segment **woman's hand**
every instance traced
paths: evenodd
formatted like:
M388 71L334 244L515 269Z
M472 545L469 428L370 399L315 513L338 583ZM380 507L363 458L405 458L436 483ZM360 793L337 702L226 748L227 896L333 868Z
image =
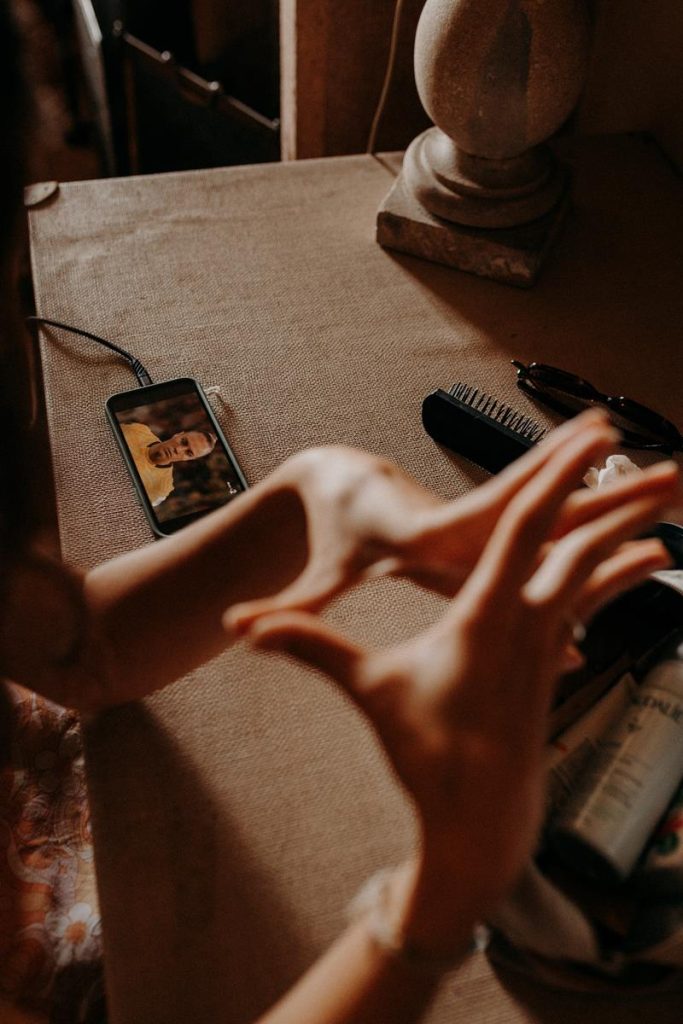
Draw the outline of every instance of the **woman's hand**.
M658 540L633 541L675 495L677 470L670 462L624 483L618 502L578 499L573 495L590 463L615 437L602 418L587 417L573 430L565 430L543 457L533 459L533 472L520 473L475 566L441 620L427 632L398 647L371 653L332 631L311 614L276 612L255 622L250 633L256 646L283 651L327 673L344 688L373 724L399 779L415 803L423 831L423 868L411 919L421 936L446 945L450 919L444 894L454 882L459 887L458 908L475 919L489 910L511 886L533 848L542 811L543 755L553 690L574 625L617 593L668 564L667 554Z
M293 582L274 596L233 605L225 614L224 624L229 634L245 633L259 617L283 610L317 610L347 587L370 575L378 562L387 569L387 559L393 559L401 544L406 522L415 523L427 518L443 504L438 499L400 471L398 467L360 450L339 447L306 450L290 458L258 486L261 503L288 493L301 502L306 522L307 559L303 569Z
M247 632L257 618L286 610L317 611L348 586L374 575L402 575L448 596L454 595L475 564L496 523L509 503L564 445L591 425L606 427L603 413L591 411L566 423L518 461L463 498L444 503L393 464L361 451L344 448L312 449L291 458L258 487L261 502L288 491L299 498L306 518L307 558L304 569L291 584L272 597L235 604L223 618L227 630L234 635ZM554 525L552 537L560 536L600 512L619 505L630 492L626 481L600 494L586 490L567 499ZM597 436L589 458L597 460L614 446L616 436L603 432ZM642 494L658 491L657 474L641 479Z

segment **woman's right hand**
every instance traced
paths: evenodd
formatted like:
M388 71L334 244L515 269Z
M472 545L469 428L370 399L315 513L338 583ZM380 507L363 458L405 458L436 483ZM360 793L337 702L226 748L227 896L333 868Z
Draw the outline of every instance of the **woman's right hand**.
M635 540L675 496L678 469L670 463L626 481L619 504L579 501L577 516L574 493L597 451L614 442L614 434L602 419L588 418L576 430L566 432L505 505L474 568L441 620L417 638L387 650L369 651L332 631L316 617L302 612L276 612L254 622L250 636L258 647L281 650L329 675L341 685L369 719L388 754L397 776L415 803L422 829L421 866L405 924L423 945L446 949L455 906L461 918L474 921L488 912L513 884L534 846L543 807L543 756L553 692L575 624L619 592L668 564L668 555L658 540Z

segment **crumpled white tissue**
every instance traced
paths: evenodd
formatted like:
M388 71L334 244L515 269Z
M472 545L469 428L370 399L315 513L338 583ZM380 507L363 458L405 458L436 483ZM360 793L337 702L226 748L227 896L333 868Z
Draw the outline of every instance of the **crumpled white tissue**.
M621 454L616 454L608 456L602 470L592 466L584 477L584 483L593 489L599 489L612 483L623 477L642 472L643 471L626 456Z
M643 471L626 456L617 454L608 457L602 470L592 466L584 477L584 483L593 489L600 489L613 483L622 477ZM683 594L683 569L670 569L656 572L652 574L652 578L665 585Z

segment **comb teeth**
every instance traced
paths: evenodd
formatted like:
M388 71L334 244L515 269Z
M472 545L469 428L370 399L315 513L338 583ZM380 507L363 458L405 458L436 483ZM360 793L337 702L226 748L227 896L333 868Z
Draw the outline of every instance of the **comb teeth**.
M495 399L479 389L457 381L448 389L448 393L454 398L480 413L523 436L534 443L540 441L545 434L545 429L538 424L534 419L519 412L505 403Z

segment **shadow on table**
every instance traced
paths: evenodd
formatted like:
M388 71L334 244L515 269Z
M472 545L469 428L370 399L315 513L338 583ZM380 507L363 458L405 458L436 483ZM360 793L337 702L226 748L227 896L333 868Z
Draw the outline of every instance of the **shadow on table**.
M493 972L502 986L529 1015L528 1019L536 1024L652 1024L679 1024L683 1018L683 972L662 968L648 967L630 983L621 986L588 970L572 969L571 965L544 963L536 967L535 962L512 949L504 941L496 939L490 959ZM533 974L537 970L544 973L542 978Z
M203 783L193 763L150 710L141 704L131 704L102 713L86 730L86 745L98 749L90 777L90 791L99 793L95 805L108 811L93 816L104 930L107 987L114 995L109 1009L114 1020L137 1020L152 1024L173 1020L201 1021L220 1020L230 1024L247 1024L272 1004L308 964L311 955L292 925L290 911L263 873L257 857L229 812ZM120 903L121 877L126 879L127 901ZM110 859L110 850L127 851L115 864ZM129 965L139 963L139 974L131 978ZM207 976L207 986L197 987L197 977Z

